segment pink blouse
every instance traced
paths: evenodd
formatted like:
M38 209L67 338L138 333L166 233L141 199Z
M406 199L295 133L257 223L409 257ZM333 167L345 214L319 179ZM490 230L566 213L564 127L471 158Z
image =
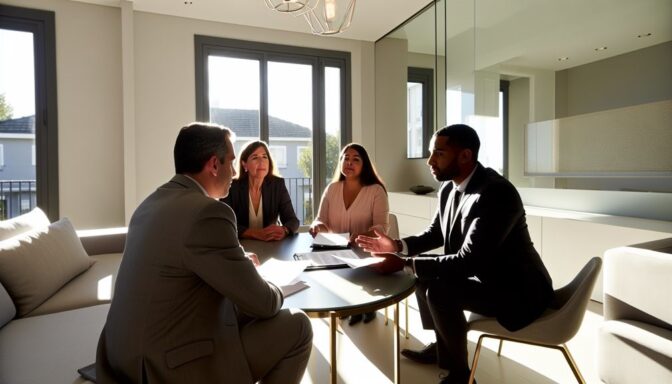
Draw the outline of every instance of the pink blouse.
M367 232L375 227L380 231L387 233L389 229L389 205L387 195L383 187L377 184L362 187L360 191L348 209L345 208L343 193L344 181L339 181L328 185L324 192L315 222L327 225L332 232L339 233L361 234Z

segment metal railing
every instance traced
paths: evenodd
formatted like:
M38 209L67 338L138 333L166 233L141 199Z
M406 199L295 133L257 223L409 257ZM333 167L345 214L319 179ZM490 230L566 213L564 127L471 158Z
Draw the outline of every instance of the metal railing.
M0 220L8 219L29 211L36 206L36 180L0 180ZM304 178L285 178L285 184L288 189L293 206L301 225L311 224L313 217L313 185L312 178Z
M36 206L36 180L0 180L0 220L8 219L29 211Z
M312 178L284 178L287 189L290 195L295 212L300 222L300 225L305 225L311 223L313 220L313 206L312 189L313 187Z

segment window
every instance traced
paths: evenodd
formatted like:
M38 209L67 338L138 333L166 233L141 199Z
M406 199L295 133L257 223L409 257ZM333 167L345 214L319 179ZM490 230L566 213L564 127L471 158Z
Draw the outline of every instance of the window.
M196 72L196 100L197 120L215 122L231 128L238 137L236 151L244 141L260 139L267 142L287 184L295 210L302 224L310 224L314 202L318 202L337 165L340 147L350 141L350 53L200 36L195 36ZM293 161L295 148L306 148L297 152L297 162ZM291 159L286 155L289 149Z
M407 94L407 158L425 158L429 156L428 146L433 132L433 70L428 68L424 68L408 67Z
M58 200L58 160L55 41L54 12L0 5L0 134L3 138L3 153L11 167L7 165L0 180L0 199L4 200L4 215L9 218L20 214L29 203L28 210L36 204L42 208L52 221L59 217Z
M0 170L4 169L5 164L4 155L4 144L0 144Z
M269 151L270 151L276 166L276 167L281 168L287 168L287 147L285 146L269 145Z

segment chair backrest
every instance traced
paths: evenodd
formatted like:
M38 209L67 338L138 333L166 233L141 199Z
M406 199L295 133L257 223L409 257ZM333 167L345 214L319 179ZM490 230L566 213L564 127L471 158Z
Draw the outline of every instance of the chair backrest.
M600 257L594 257L585 265L571 282L565 286L555 291L554 301L552 305L556 310L548 319L552 318L553 323L557 325L556 336L560 339L557 344L563 343L569 340L578 332L594 286L601 269L602 261Z
M399 237L399 231L398 222L397 218L395 214L390 213L388 216L389 223L389 227L388 236L389 236L394 239L398 239Z

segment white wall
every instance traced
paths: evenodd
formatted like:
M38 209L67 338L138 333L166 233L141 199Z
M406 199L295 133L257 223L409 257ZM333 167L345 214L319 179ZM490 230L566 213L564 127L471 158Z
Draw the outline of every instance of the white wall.
M366 147L373 147L375 136L372 131L374 118L372 105L373 91L373 43L335 38L318 37L307 34L283 32L139 12L134 12L135 41L134 39L136 118L136 194L138 202L173 175L172 147L179 128L195 119L195 95L194 34L335 50L351 52L352 114L353 140L362 142Z
M3 0L3 4L54 11L56 15L56 33L59 141L60 214L70 218L77 229L125 225L124 185L135 186L135 193L126 193L137 201L128 202L130 206L136 205L157 187L173 175L172 147L179 128L195 119L194 34L344 51L351 52L352 138L369 148L374 148L375 140L374 89L374 43L277 31L138 12L132 12L134 75L129 79L122 79L122 54L121 13L119 8L62 0ZM124 145L124 113L130 111L135 113L134 128L129 131L133 137L126 137L133 145ZM133 90L135 102L124 110L123 86ZM127 148L134 151L134 162L127 164L126 174L133 179L125 180L124 155Z

